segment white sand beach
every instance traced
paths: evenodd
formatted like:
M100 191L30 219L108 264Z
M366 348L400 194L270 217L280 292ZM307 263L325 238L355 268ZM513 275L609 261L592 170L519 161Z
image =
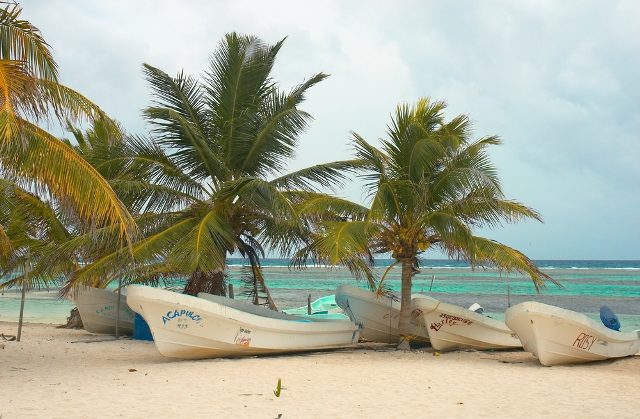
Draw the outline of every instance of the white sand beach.
M152 343L90 334L82 330L63 330L49 324L25 324L22 343L0 341L0 415L3 419L32 417L205 417L314 418L341 417L569 417L593 418L610 417L637 417L640 401L637 392L640 373L640 356L606 362L564 367L541 367L530 354L523 352L456 352L433 356L430 349L408 353L398 352L386 346L361 344L359 349L272 357L186 361L165 358L159 354ZM16 323L0 322L0 333L15 334ZM273 395L279 377L283 381L280 398Z

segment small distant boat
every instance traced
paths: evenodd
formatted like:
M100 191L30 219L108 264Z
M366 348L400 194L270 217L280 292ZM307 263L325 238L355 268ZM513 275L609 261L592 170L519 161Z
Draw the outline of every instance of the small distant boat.
M519 337L525 350L536 356L541 364L547 366L576 363L582 363L634 355L640 351L640 330L631 332L620 332L609 329L583 314L560 308L536 302L525 302L509 308L506 312L506 323Z
M362 339L370 341L388 343L398 343L400 338L398 327L401 302L386 296L378 296L374 293L363 289L347 285L340 285L335 291L335 300L352 321L362 326L361 335ZM427 330L413 318L410 327L410 331L414 341L425 343L430 342ZM422 298L429 299L431 298L420 294L413 294L412 298Z
M434 299L417 298L413 300L414 310L418 310L428 332L431 345L437 351L447 351L459 349L473 349L480 350L521 348L522 344L515 334L508 328L504 322L493 319L465 308L446 303Z
M327 320L289 315L244 302L201 292L197 297L145 286L133 285L127 288L127 301L132 309L143 317L150 327L156 346L160 353L168 357L191 358L232 357L323 350L349 347L357 343L360 329L350 320Z
M79 311L85 330L91 333L104 334L115 334L116 330L116 313L118 301L118 294L110 290L90 287L79 288L75 301ZM123 292L120 297L120 304L118 328L119 334L128 335L133 334L134 314L126 302L126 297Z
M311 308L311 315L321 318L346 319L348 318L337 304L335 300L335 295L331 294L317 299L310 304ZM283 309L282 312L287 314L304 316L309 315L309 307L305 305L300 307L287 309Z

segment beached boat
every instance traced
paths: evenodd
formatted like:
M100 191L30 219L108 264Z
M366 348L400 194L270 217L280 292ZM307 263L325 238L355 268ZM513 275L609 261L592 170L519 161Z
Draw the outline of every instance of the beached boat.
M361 339L371 341L389 343L399 343L399 332L398 327L401 305L400 301L384 296L378 296L372 292L359 288L347 285L340 285L335 291L335 300L352 321L362 326ZM413 341L429 343L428 331L412 317L410 328ZM415 293L411 298L423 298L430 299L430 297Z
M115 334L116 330L116 313L118 301L118 294L111 290L88 287L83 287L78 289L75 299L85 330L92 333L105 334ZM129 335L133 334L134 313L129 307L126 302L126 297L123 293L120 297L120 306L118 322L118 334Z
M133 285L127 288L127 301L131 308L142 316L150 327L156 346L160 353L168 357L187 358L230 357L322 350L348 347L357 343L359 335L358 327L350 320L325 320L288 315L244 302L223 297L202 293L196 297L145 286Z
M310 304L311 311L311 315L320 318L347 319L348 318L337 304L335 300L335 295L331 294L315 300ZM282 312L287 314L305 316L309 315L309 307L307 305L295 308L283 309Z
M506 323L519 337L525 350L536 356L542 365L550 366L554 365L589 362L633 355L640 351L640 330L632 332L620 332L609 329L583 314L560 308L536 302L525 302L509 308L506 312Z
M428 332L431 345L437 351L448 351L458 349L474 349L478 350L499 349L511 349L523 347L521 342L513 332L508 328L504 322L491 318L465 308L442 302L434 299L414 298L413 303L415 311L421 319Z

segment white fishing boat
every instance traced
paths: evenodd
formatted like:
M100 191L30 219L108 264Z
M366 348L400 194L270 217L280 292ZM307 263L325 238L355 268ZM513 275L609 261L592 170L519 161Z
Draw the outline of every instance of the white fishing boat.
M105 334L115 334L116 330L116 314L118 302L118 294L111 290L89 287L83 287L78 289L75 299L75 304L77 305L85 330L92 333ZM118 323L119 334L128 335L133 334L134 313L128 306L126 302L126 297L123 293L120 297L120 305Z
M525 302L509 308L506 312L506 323L519 337L525 350L536 356L542 365L550 366L555 365L588 362L635 355L640 349L640 330L631 332L620 332L609 329L583 314L560 308L536 302Z
M362 329L360 334L362 339L370 341L388 343L398 343L400 338L398 326L401 306L401 302L386 296L378 296L374 293L363 289L347 285L340 285L335 291L335 301L349 317L354 322L361 325ZM412 317L410 331L413 341L429 343L428 331ZM430 297L415 293L412 298L421 298L430 299Z
M150 327L156 346L160 353L168 357L189 358L231 357L322 350L348 347L357 343L359 335L358 327L350 320L325 320L288 315L244 302L223 297L202 293L196 297L145 286L133 285L127 288L127 301L131 308L142 316Z
M504 322L491 318L465 308L443 302L433 299L415 298L413 302L415 310L421 319L428 332L431 345L437 351L447 351L459 349L474 349L478 350L499 349L511 349L523 347L521 342L513 332L508 328Z

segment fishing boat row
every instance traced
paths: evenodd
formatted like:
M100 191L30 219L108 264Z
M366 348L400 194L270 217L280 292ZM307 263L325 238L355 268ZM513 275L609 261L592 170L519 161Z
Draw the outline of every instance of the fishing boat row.
M347 285L342 285L337 288L335 295L335 300L337 304L349 317L353 321L362 326L361 335L362 339L375 342L392 343L398 343L400 337L399 328L400 309L401 305L398 299L383 295L378 295L363 289ZM423 324L418 323L413 316L410 325L410 330L413 341L429 343L429 335ZM412 302L419 298L431 299L429 297L416 294L412 296Z
M411 340L428 341L435 351L448 351L460 349L493 350L523 348L538 358L541 364L547 366L588 362L636 355L640 350L640 331L622 332L610 329L583 314L536 302L524 302L508 309L505 314L505 322L485 316L475 311L439 301L424 295L413 294L411 303L412 317L410 330ZM397 342L400 336L398 325L401 303L385 296L381 296L343 284L336 291L336 301L350 318L362 326L361 336L365 339L392 343Z
M158 351L167 357L189 358L230 357L325 350L352 347L361 339L374 342L398 343L401 302L392 296L378 294L344 284L337 288L335 296L318 302L314 308L327 307L336 315L338 306L344 313L344 319L326 318L327 310L322 313L303 316L284 313L229 298L201 293L197 297L146 286L133 285L126 288L126 301L120 300L119 327L122 334L132 333L134 312L142 316L149 326ZM443 302L422 294L413 294L411 302L411 316L408 339L419 344L430 344L435 351L448 351L461 349L492 350L523 348L537 357L543 366L587 362L634 355L640 351L640 331L624 332L612 330L582 314L535 302L524 302L508 309L505 314L505 322L483 315L476 304L468 309ZM78 294L77 302L86 330L95 333L114 333L118 294L106 290L86 289Z
M428 343L437 351L446 351L461 349L507 349L518 348L522 346L517 337L504 323L467 309L443 302L422 294L413 294L411 302L411 320L409 330L410 341ZM398 343L400 336L398 324L400 315L400 302L387 296L380 296L362 289L342 284L336 291L336 301L351 319L362 325L361 335L364 339L381 342Z

